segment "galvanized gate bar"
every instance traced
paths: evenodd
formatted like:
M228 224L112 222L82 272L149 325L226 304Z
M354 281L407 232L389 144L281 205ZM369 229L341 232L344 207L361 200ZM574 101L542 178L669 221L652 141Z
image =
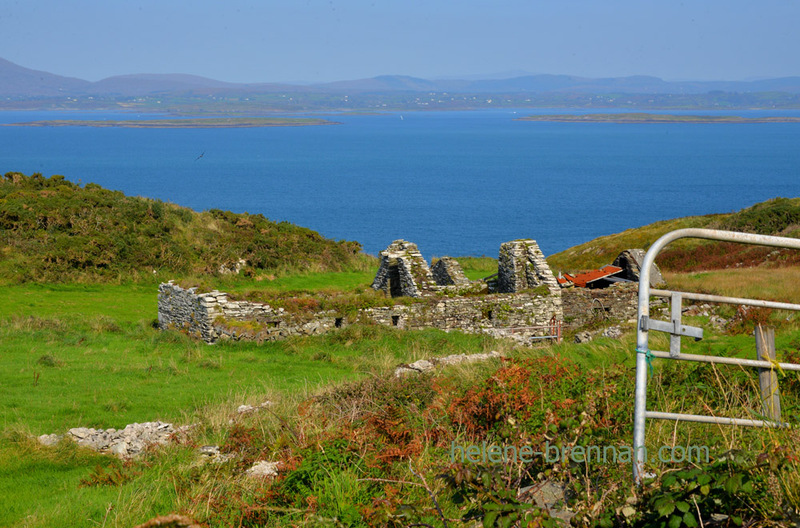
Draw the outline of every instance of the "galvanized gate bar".
M772 363L767 361L753 360L717 356L701 355L681 353L677 356L673 356L667 352L651 350L650 353L653 357L665 359L674 359L686 361L733 365L737 365L756 368L765 368L770 369L775 368L779 368L783 370L800 371L800 365L789 363Z
M682 238L695 238L794 249L800 249L800 240L782 237L706 229L691 228L673 231L662 236L648 249L640 268L638 308L636 377L633 446L635 455L633 462L633 475L636 485L641 484L643 475L646 452L644 448L645 442L645 423L647 415L646 407L648 364L651 358L655 356L649 349L648 321L649 317L649 299L651 294L650 281L651 268L658 254L669 243ZM783 309L800 310L800 306L774 302L710 296L680 292L681 297L685 299L703 300ZM661 290L653 290L653 294L657 293L672 297L673 292ZM684 354L679 354L677 359L687 359ZM745 422L728 422L743 425ZM718 418L714 423L721 423Z
M648 418L668 420L675 420L714 424L733 425L737 425L755 427L780 427L780 425L770 421L708 416L676 413L672 413L652 411L647 411L644 415Z
M700 301L704 301L727 304L743 305L784 310L789 310L800 311L800 304L787 303L771 301L739 298L686 292L674 292L666 290L654 289L650 289L650 295L660 297L670 297L676 294L684 299Z

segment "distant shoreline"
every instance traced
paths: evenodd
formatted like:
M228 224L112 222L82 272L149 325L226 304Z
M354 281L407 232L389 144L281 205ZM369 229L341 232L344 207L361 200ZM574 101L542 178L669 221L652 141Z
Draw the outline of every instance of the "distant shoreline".
M77 127L118 128L150 128L154 129L195 128L243 128L293 126L312 126L342 124L337 122L316 118L200 118L198 119L166 119L144 120L50 120L5 124L1 126L55 127L73 126Z
M533 115L514 119L522 121L560 122L578 123L582 122L591 123L601 122L606 123L621 123L625 124L634 123L793 123L800 122L800 117L764 117L748 118L732 115L720 116L698 115L684 115L641 113L621 113L617 114L574 114Z

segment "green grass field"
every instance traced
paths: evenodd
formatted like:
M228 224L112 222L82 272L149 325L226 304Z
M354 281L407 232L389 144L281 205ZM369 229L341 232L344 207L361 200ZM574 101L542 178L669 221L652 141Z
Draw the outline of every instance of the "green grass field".
M352 327L331 335L269 343L221 343L211 346L174 332L162 332L152 327L157 315L157 290L152 284L46 285L29 284L5 287L7 299L0 314L0 430L0 526L22 523L33 526L90 526L102 524L108 504L138 506L142 522L175 502L174 494L162 479L164 467L138 466L136 482L116 488L104 486L82 487L79 483L101 467L114 472L116 461L66 443L54 449L41 447L27 435L62 433L73 427L120 428L130 423L159 420L180 424L205 423L214 414L225 424L239 404L302 399L329 384L387 373L398 364L424 357L489 350L493 342L488 338L435 331L410 333L382 327ZM274 290L359 289L370 274L345 273L293 276L263 282ZM144 504L137 497L144 482L156 481L156 493L147 492ZM221 442L225 433L210 424L207 442ZM256 284L242 281L238 287L250 289ZM179 464L173 459L158 464Z
M317 338L301 338L269 343L221 343L211 346L174 332L161 332L153 327L157 314L156 293L150 285L58 285L50 287L28 285L6 288L12 301L4 305L0 318L0 338L4 346L0 362L0 386L5 387L0 398L0 423L5 429L23 427L35 434L62 432L72 427L119 427L135 421L177 420L223 400L235 404L257 395L285 391L308 391L322 384L356 377L421 357L483 349L485 340L478 336L445 337L440 331L407 333L381 328L355 329ZM274 286L311 289L326 284L324 277L290 279ZM354 279L346 273L342 284Z

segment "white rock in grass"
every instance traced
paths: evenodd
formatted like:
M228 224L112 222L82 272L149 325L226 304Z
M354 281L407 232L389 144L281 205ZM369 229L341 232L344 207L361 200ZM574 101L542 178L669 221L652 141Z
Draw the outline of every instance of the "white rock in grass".
M59 442L63 436L55 434L44 434L38 437L38 441L43 445L48 446L53 446L59 443Z
M278 462L264 461L258 461L251 468L246 471L246 475L251 478L273 478L277 476L279 464Z

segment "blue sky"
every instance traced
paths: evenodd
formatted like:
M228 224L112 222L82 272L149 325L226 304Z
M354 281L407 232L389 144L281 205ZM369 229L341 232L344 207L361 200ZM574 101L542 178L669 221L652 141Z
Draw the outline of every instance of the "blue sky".
M117 0L0 0L0 57L26 67L92 80L125 73L188 73L234 82L334 81L394 73L431 78L518 71L589 76L655 75L670 80L733 80L800 75L800 3L795 0L709 0L680 2L672 0L463 0L448 2L436 0L227 0L223 1Z

